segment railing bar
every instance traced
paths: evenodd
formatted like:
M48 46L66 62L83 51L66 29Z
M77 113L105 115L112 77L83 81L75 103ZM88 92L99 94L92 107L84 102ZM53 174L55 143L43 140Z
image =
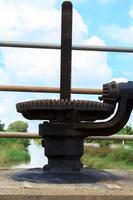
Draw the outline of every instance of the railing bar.
M35 86L24 86L8 85L0 85L0 91L4 91L17 92L33 92L48 93L60 93L60 88L56 87L51 87ZM94 94L99 95L103 93L103 90L102 89L90 88L86 89L88 88L72 88L71 91L72 94Z
M25 138L34 139L38 139L42 138L37 134L39 133L31 132L0 132L0 138ZM115 135L111 136L91 136L87 137L87 139L92 140L122 140L133 141L133 135Z
M0 132L0 138L26 138L33 139L37 139L41 138L37 133L33 133L21 132Z
M53 44L41 43L37 43L23 42L12 42L0 41L0 47L8 47L23 48L32 48L47 49L53 49L60 50L61 48L61 46L57 44Z
M72 48L72 50L85 51L99 51L112 52L129 53L133 53L133 47L116 46L104 46L88 45L73 45ZM48 49L54 49L59 50L61 49L61 45L57 44L40 43L34 42L35 43L29 42L16 42L4 41L0 41L0 47L7 47L24 48L31 48Z
M108 52L113 52L128 53L133 53L133 48L131 47L114 46L104 46L88 45L75 45L71 48L74 50L87 51L98 51L105 52L103 51Z
M98 136L92 137L94 136L87 137L87 139L92 140L127 140L131 141L129 140L133 141L133 136L129 135L114 135L112 136Z

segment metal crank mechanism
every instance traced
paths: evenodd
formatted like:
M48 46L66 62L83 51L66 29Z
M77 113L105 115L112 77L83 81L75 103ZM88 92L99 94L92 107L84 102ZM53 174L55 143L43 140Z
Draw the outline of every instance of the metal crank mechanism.
M42 182L52 182L56 181L63 182L64 180L69 182L80 179L81 183L83 178L87 179L87 174L83 172L83 167L80 161L80 159L83 154L83 141L86 136L108 136L117 132L126 124L130 116L130 114L133 108L133 82L121 83L112 82L103 85L103 93L100 98L101 102L78 100L71 100L71 64L72 42L72 5L70 1L65 1L62 6L62 24L61 47L61 65L60 98L59 100L44 99L18 103L17 106L17 111L21 113L25 118L33 120L44 120L44 123L39 125L39 135L43 137L42 145L45 149L45 154L48 158L48 165L43 166L43 175L39 175ZM16 180L23 180L23 176L16 175ZM33 177L27 179L32 181L35 179L33 174ZM68 174L72 174L69 177Z

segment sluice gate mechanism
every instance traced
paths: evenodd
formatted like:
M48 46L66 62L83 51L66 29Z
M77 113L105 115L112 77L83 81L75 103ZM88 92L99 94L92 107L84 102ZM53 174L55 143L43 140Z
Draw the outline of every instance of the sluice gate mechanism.
M45 147L45 154L48 158L48 164L41 169L33 169L25 170L12 176L16 180L22 181L26 180L36 182L61 183L78 183L95 181L110 178L111 174L107 172L92 170L84 168L80 160L80 159L83 154L83 141L88 136L108 136L114 134L124 127L128 120L133 107L133 82L121 83L111 82L103 85L103 91L99 101L77 100L71 100L71 77L72 43L72 18L73 10L72 3L66 0L62 5L61 51L60 93L60 99L46 99L36 100L18 103L16 106L18 111L27 119L32 120L43 120L44 122L39 125L39 134L42 138L42 147Z

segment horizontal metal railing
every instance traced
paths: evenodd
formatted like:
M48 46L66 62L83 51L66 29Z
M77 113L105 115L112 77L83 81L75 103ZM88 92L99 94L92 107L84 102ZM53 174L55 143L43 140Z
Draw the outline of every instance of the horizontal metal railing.
M20 92L33 92L48 93L60 93L60 88L56 87L51 87L35 86L24 86L8 85L0 85L0 91L5 91ZM88 88L72 88L71 91L72 94L96 94L98 95L103 93L103 90L102 89Z
M0 132L0 138L23 138L36 139L40 139L41 137L36 133L29 132L31 133L25 132Z
M22 138L37 139L41 139L41 138L38 133L30 132L0 132L0 138ZM87 137L87 139L92 140L120 140L118 141L122 140L121 141L125 140L126 141L133 141L133 135L114 135L112 136L91 136Z
M7 47L24 48L29 48L46 49L54 49L59 50L61 49L61 45L57 44L40 43L34 42L35 43L31 42L23 42L15 41L17 42L4 41L0 41L0 47ZM85 51L99 51L114 52L129 53L133 53L133 48L131 47L114 46L103 46L97 45L99 46L95 45L73 45L72 48L72 50Z

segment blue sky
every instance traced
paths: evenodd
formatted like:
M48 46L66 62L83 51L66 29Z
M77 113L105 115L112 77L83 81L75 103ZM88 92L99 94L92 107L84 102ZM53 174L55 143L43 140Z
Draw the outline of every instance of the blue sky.
M88 34L91 38L92 34L97 36L101 39L105 41L106 45L131 46L133 45L133 36L132 38L128 40L128 33L130 36L133 32L129 29L133 26L133 1L131 0L122 1L120 0L97 0L93 1L88 0L84 1L80 1L76 6L78 10L82 15L88 27ZM132 80L132 68L133 58L131 54L109 53L108 56L108 63L113 73L113 76L116 77L120 76ZM117 36L116 36L118 32L120 32ZM127 73L125 72L131 72L129 73L125 74ZM124 33L125 30L125 35ZM122 36L123 33L123 38Z
M74 11L73 18L73 44L105 45L133 46L133 0L73 0ZM60 10L62 1L58 0L51 0L47 1L41 0L25 0L21 1L15 0L0 0L0 40L17 41L24 41L53 43L60 43L60 27L61 15ZM51 50L39 50L7 48L0 48L0 84L32 85L51 86L59 86L60 58L60 52ZM78 51L80 52L73 52L72 87L97 87L101 88L104 83L114 80L119 82L122 81L132 80L133 72L132 68L133 60L132 54L114 53L84 52ZM41 94L9 93L1 92L0 111L0 117L1 121L8 125L11 122L15 120L25 120L21 115L16 112L15 103L31 99L50 98L58 98L58 95ZM37 126L38 122L29 122L29 131L37 131ZM95 97L89 96L73 96L73 98L83 98L90 99ZM132 117L129 122L132 123Z

